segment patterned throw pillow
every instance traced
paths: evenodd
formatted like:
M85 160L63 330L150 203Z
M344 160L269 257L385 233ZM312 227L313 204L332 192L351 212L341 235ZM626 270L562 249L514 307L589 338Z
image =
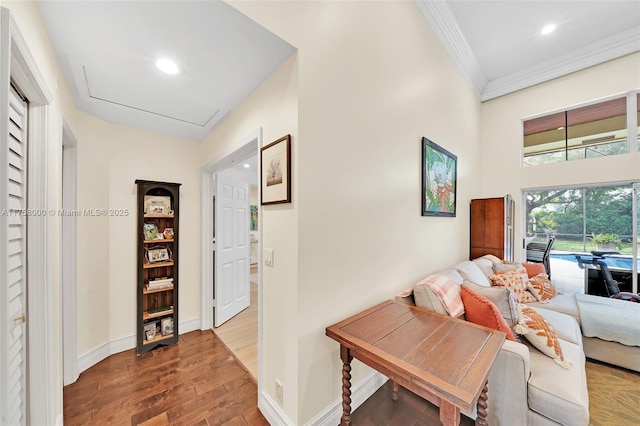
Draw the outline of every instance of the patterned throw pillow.
M466 320L473 323L506 333L508 340L516 341L512 331L495 304L485 297L477 293L463 285L461 288L461 296L464 306Z
M541 273L529 279L528 285L528 289L534 296L538 301L543 302L548 302L548 300L554 297L558 294L553 284L545 273Z
M490 278L494 286L507 287L514 295L519 303L537 302L537 299L527 290L529 279L526 270L522 267L515 270L509 270L492 275Z
M452 317L457 317L464 314L464 306L460 294L460 285L456 283L447 275L436 274L428 278L421 283L430 288L438 297L448 313Z
M529 342L544 354L552 358L557 364L566 369L571 368L572 364L564 358L559 341L551 324L533 309L523 304L518 304L517 307L519 315L519 322L515 329L516 333L522 334Z

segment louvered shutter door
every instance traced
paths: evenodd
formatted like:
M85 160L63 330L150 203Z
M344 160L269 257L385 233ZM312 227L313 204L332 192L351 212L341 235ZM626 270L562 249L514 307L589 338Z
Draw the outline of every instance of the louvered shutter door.
M26 425L26 332L23 316L26 312L26 271L25 267L26 251L26 225L27 217L22 210L27 208L26 201L27 129L27 104L12 87L9 94L9 123L7 145L3 147L6 162L3 166L8 173L3 177L6 188L6 197L2 202L8 214L2 216L2 225L5 229L7 237L5 251L6 260L7 310L7 375L7 400L5 425Z

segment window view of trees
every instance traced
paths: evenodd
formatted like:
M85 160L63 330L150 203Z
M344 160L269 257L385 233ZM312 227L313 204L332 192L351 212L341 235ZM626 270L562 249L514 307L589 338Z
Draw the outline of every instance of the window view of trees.
M538 240L546 240L551 234L557 238L553 249L563 251L586 252L598 249L597 244L607 241L613 244L619 253L632 253L633 225L633 194L631 185L625 186L593 187L586 188L553 190L525 193L526 203L527 235Z

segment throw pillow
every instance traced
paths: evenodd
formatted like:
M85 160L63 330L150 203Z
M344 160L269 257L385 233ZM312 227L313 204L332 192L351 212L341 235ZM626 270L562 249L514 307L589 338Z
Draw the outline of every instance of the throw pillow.
M487 254L480 257L491 261L493 263L503 263L503 260L496 256L491 254Z
M481 257L482 258L473 259L472 262L475 263L487 278L493 274L494 273L493 268L493 262L487 258Z
M544 354L552 358L558 364L565 369L569 369L572 365L569 361L564 359L560 343L554 330L550 323L535 310L523 304L518 304L517 307L519 315L519 322L515 329L516 332L523 335L529 342Z
M546 273L546 270L543 263L523 263L522 265L526 270L528 274L529 278L531 278L541 273Z
M537 302L537 299L532 294L528 292L528 276L524 268L520 267L519 269L511 270L506 271L494 274L490 278L494 286L507 287L514 295L519 303Z
M493 329L504 332L509 340L515 341L513 333L498 309L489 299L473 291L465 286L461 286L461 298L464 305L465 315L467 321Z
M440 274L435 274L424 280L423 284L434 292L437 296L449 315L453 317L457 317L464 314L464 306L460 294L460 285L456 284L449 276Z
M463 261L453 266L459 273L463 278L471 281L483 286L490 287L491 283L489 280L478 266L478 265L471 261Z
M529 279L528 285L528 289L534 296L538 301L544 302L548 302L548 300L556 296L557 292L553 284L549 279L546 273L541 273Z
M502 316L510 327L514 327L518 322L516 303L516 299L509 289L505 287L484 287L476 284L468 280L464 280L463 286L466 287L490 300L498 309Z

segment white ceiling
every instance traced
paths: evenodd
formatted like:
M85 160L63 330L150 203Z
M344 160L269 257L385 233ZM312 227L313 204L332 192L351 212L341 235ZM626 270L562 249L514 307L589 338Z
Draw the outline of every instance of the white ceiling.
M38 4L59 59L66 79L74 95L78 108L107 121L127 126L141 128L193 140L201 140L226 114L237 106L267 78L296 49L222 1L48 1L40 0ZM182 71L177 75L162 74L155 66L155 61L164 55L176 61Z
M416 3L482 101L490 99L635 52L640 51L640 1L634 0L573 0L569 1L521 0L458 0L440 1L416 0ZM539 33L546 24L557 24L557 30L545 37Z
M38 4L78 108L107 121L193 140L202 140L227 113L235 108L296 49L222 1L73 1L39 0ZM446 1L414 0L417 5L481 100L487 100L640 50L640 0L543 1L507 0ZM155 60L161 56L169 56L177 61L182 70L177 76L162 74L154 67ZM558 29L546 38L539 35L540 28L549 23L557 23Z

